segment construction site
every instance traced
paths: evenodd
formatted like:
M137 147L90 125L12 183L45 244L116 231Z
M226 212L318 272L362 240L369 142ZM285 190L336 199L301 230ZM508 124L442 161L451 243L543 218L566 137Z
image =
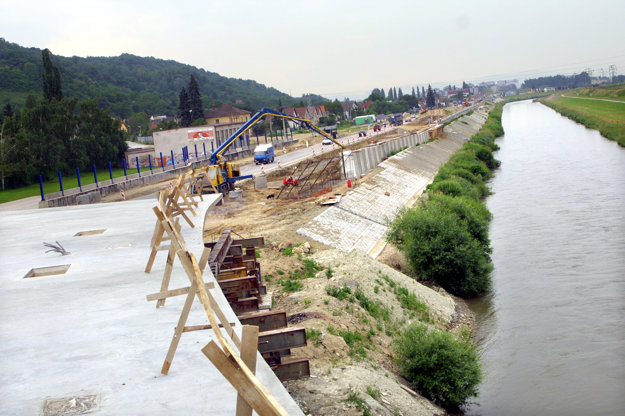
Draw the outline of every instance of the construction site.
M356 143L338 143L324 153L244 179L235 166L216 158L208 166L186 170L173 180L127 190L123 198L112 193L97 204L5 212L0 222L2 241L0 316L4 357L0 395L6 414L74 415L81 414L340 415L404 415L440 415L446 412L409 388L393 360L391 342L403 327L416 320L450 331L461 331L472 323L465 305L439 288L422 285L412 277L400 252L385 241L389 225L402 209L414 206L443 163L478 130L487 118L488 106L474 107L455 114L438 111ZM420 308L408 307L398 293L407 293L419 300ZM386 313L372 312L371 303Z

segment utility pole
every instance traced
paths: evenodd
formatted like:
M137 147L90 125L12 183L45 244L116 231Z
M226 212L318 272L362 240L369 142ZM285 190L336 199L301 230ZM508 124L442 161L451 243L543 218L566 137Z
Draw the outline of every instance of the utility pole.
M616 74L616 65L613 64L609 66L609 70L611 81L611 83L614 83L614 78Z

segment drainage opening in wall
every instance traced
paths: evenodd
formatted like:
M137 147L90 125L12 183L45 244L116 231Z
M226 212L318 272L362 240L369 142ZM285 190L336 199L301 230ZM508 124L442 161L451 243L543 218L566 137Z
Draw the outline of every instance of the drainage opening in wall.
M31 269L23 278L29 278L47 276L54 275L65 274L71 265L69 263L65 265L61 265L45 267Z
M100 234L104 233L107 230L105 229L100 229L96 230L92 230L84 231L77 232L74 236L84 236Z

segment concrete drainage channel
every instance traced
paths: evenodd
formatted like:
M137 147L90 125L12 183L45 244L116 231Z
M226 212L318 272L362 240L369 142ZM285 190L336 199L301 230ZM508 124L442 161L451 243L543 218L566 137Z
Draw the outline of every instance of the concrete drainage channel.
M384 237L388 229L388 225L397 215L402 208L412 206L435 176L440 168L471 136L477 132L488 115L477 111L463 118L468 124L462 123L458 120L452 123L444 138L418 146L412 146L380 163L366 180L359 184L336 204L328 208L306 225L297 230L298 234L340 250L350 252L357 249L365 252L376 258L385 246ZM367 165L371 159L367 156L365 164L356 164L363 167L374 168Z

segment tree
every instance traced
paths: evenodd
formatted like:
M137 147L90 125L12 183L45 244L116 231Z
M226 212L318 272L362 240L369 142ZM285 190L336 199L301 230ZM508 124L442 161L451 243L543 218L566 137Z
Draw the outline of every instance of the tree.
M4 107L2 116L5 117L11 117L15 114L14 113L12 106L8 102Z
M417 98L414 87L413 86L411 94L412 96L413 97Z
M63 92L62 94L60 72L52 63L50 56L50 52L47 48L42 51L43 69L43 94L45 99L49 101L54 100L59 100L63 98Z
M133 137L141 135L143 133L148 131L149 127L149 116L144 112L138 112L130 116L127 120L127 126L129 130L129 135Z
M366 100L374 101L384 101L385 99L386 98L382 95L373 91Z
M189 97L184 87L182 87L179 96L178 117L179 115L181 126L185 127L190 126L191 122L192 113L190 104Z
M422 85L421 90L421 98L425 98L426 96L425 88Z
M204 118L203 106L200 93L198 84L194 76L191 74L188 86L187 91L189 102L189 107L191 111L191 123L199 118Z
M380 95L384 98L382 99L386 98L385 92L383 88L381 89L380 90Z
M435 96L430 84L428 87L426 98L426 106L429 108L434 108L435 106Z
M336 99L332 102L328 102L324 104L326 111L328 114L332 114L337 117L341 117L343 113L343 108L341 103ZM373 92L372 95L374 94Z

